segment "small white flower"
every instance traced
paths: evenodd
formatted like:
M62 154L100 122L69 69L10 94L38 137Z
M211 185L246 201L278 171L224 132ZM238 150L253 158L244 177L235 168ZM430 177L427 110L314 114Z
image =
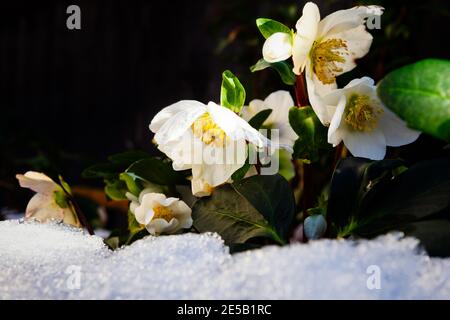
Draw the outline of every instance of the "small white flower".
M192 226L191 209L182 201L177 198L167 198L164 194L152 192L144 189L139 195L139 199L128 193L127 197L132 201L130 205L130 210L135 216L137 222L145 226L149 233L153 235L168 234L174 233L182 229L189 228Z
M289 92L284 90L280 90L270 94L264 101L256 99L251 101L248 107L244 107L242 111L242 117L248 121L262 110L270 109L272 111L270 115L266 120L263 125L266 128L279 130L279 144L290 146L292 148L298 137L289 124L289 111L291 107L296 106Z
M80 227L81 225L69 202L66 207L62 207L56 202L56 197L64 197L64 190L50 178L42 173L32 171L28 171L23 175L19 174L15 176L18 180L21 187L30 189L36 192L36 193L30 200L27 206L25 214L25 219L35 219L41 222L45 222L53 220L65 222L64 223Z
M407 127L406 123L391 111L384 106L377 96L374 82L371 78L366 77L352 80L348 85L341 89L337 89L322 98L327 108L333 112L333 115L328 132L328 142L334 146L338 145L342 141L352 154L355 156L367 158L375 160L380 160L384 158L386 151L386 146L400 146L414 142L418 137L420 133Z
M205 196L210 194L215 187L228 181L234 172L244 165L247 155L247 142L259 148L267 147L272 143L252 127L243 119L229 109L211 102L206 105L197 101L189 100L183 100L169 106L160 111L153 119L150 125L150 130L155 133L155 140L160 150L173 160L173 170L181 170L192 169L192 179L191 184L193 194L197 196Z
M360 6L345 10L339 10L327 16L321 20L318 6L311 2L307 2L303 9L302 15L295 26L297 31L293 36L283 33L275 33L266 40L263 49L263 56L265 60L271 63L285 60L292 55L294 66L293 72L298 75L305 69L305 72L308 94L311 105L320 120L323 124L328 125L332 115L326 110L321 108L320 97L336 88L336 76L352 70L356 65L355 60L366 55L372 42L372 36L366 31L364 23L366 18L370 16L380 16L383 12L383 8L376 6Z

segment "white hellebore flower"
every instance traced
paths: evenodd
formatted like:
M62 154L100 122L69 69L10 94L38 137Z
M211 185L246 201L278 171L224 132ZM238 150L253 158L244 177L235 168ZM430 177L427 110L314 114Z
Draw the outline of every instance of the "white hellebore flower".
M41 222L45 222L53 220L65 222L64 223L80 227L81 225L70 204L65 202L65 194L61 187L50 178L42 173L32 171L28 171L23 175L18 173L16 176L21 187L30 189L36 192L36 193L30 200L27 206L25 214L25 218L29 219L33 218ZM58 199L65 203L64 204L58 203Z
M252 127L243 119L229 109L211 102L206 105L200 102L191 100L182 100L163 109L154 117L150 125L150 130L155 133L154 138L160 150L173 160L173 170L181 170L192 169L192 179L191 183L193 195L204 196L211 194L213 188L228 181L233 173L245 164L247 156L247 142L260 148L267 147L271 142Z
M352 80L348 85L341 89L337 89L331 93L322 98L327 107L334 112L328 132L328 142L336 146L342 141L352 154L355 156L367 158L375 160L380 160L384 158L386 151L386 146L400 146L414 142L418 137L420 132L408 128L405 122L384 106L377 96L374 82L371 78L366 77Z
M245 120L249 121L250 119L261 111L268 109L273 110L264 123L263 126L269 129L279 129L279 143L293 148L293 146L298 137L289 124L289 111L291 107L296 106L289 92L284 90L280 90L270 94L264 101L256 99L251 101L248 107L243 107L242 116Z
M137 222L145 226L149 233L153 235L168 234L174 233L182 229L192 227L191 209L182 201L177 198L166 198L165 194L151 192L151 191L144 189L140 194L138 199L127 192L127 196L131 201L130 210L135 216Z
M293 37L286 33L276 33L270 36L266 41L263 48L263 56L266 61L271 63L285 60L292 56L294 65L293 72L298 75L305 70L308 94L311 105L318 117L323 124L328 125L332 116L327 110L321 108L320 97L336 88L336 76L352 70L356 65L354 60L366 56L372 42L372 36L365 30L365 18L382 15L384 8L377 6L360 6L345 10L339 10L327 16L321 20L319 10L316 4L309 2L304 6L302 15L296 25L296 32Z

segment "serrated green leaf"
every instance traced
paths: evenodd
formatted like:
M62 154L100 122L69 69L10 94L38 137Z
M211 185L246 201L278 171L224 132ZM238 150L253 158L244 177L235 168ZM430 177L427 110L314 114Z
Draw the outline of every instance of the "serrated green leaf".
M295 202L293 193L287 181L281 175L257 175L242 180L233 184L233 188L253 205L254 208L268 221L269 225L273 226L277 233L284 240L286 240L288 230L292 222L295 211Z
M237 77L230 71L226 70L222 75L221 96L221 105L228 108L234 112L239 113L244 105L245 103L246 92L243 86Z
M197 200L192 209L192 215L194 223L194 227L200 232L217 232L223 239L227 245L238 243L244 243L248 240L257 237L273 237L275 232L261 214L242 196L230 185L224 185L214 190L213 194L209 197L205 197Z
M266 18L259 18L256 20L256 24L261 33L266 39L272 35L272 34L280 32L291 34L291 32L290 28L285 25L284 24L272 19Z
M377 90L378 94L385 105L400 117L407 122L410 127L424 132L446 141L450 141L450 61L446 60L430 59L426 59L410 65L403 67L388 74L380 83Z

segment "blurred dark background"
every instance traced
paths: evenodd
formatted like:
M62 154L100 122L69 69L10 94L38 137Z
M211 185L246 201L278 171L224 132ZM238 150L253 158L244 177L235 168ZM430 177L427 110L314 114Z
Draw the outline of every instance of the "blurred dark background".
M269 17L294 27L305 1L269 0L129 1L90 0L69 2L63 1L3 1L0 6L0 208L13 205L13 195L18 189L13 175L30 169L47 172L60 172L71 184L90 184L81 178L81 171L93 163L106 160L107 155L131 149L141 149L154 152L148 125L154 114L162 108L181 99L195 99L200 101L219 100L221 72L228 68L238 75L246 88L248 99L263 98L272 91L285 87L272 70L251 74L248 68L260 58L263 39L255 25L255 18ZM380 4L386 8L380 30L375 30L371 52L360 63L359 67L339 80L344 85L353 77L368 75L378 80L391 70L426 57L449 58L449 9L447 1L369 1L325 0L317 1L323 17L333 11L361 4ZM402 149L403 157L420 157L437 149L442 143L428 137L421 137L417 143ZM67 30L66 25L66 7L75 3L81 7L81 30Z

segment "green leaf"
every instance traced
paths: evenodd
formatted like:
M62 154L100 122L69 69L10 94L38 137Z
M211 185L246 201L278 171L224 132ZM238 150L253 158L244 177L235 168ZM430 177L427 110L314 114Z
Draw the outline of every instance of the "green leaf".
M128 211L128 228L131 234L135 234L145 229L145 226L139 224L135 218L134 214L130 211Z
M378 93L381 99L386 106L407 122L410 127L424 132L446 141L450 141L450 61L446 60L431 59L427 59L401 68L390 73L382 80L378 86Z
M353 235L370 238L394 230L400 230L408 232L418 229L418 233L407 233L424 239L424 245L438 255L449 248L434 249L439 244L432 240L432 224L422 222L438 219L450 220L450 169L450 157L419 162L405 171L401 161L395 160L372 161L359 158L349 158L340 161L333 176L330 188L330 197L328 203L328 217L337 230L339 236ZM436 226L436 232L444 238L448 237L448 232ZM400 174L398 168L403 168Z
M248 164L250 163L245 163L243 166L233 173L231 177L234 183L235 182L242 180L250 169L252 165Z
M289 123L299 137L294 144L294 157L299 159L306 160L309 162L314 162L318 161L322 153L331 149L331 145L327 141L327 128L323 126L310 106L300 108L294 107L289 110Z
M69 207L68 200L65 192L61 190L58 190L54 192L53 196L56 203L59 207L64 209Z
M234 189L241 195L251 203L256 210L263 215L270 225L274 227L277 233L283 240L287 239L288 231L293 219L295 211L295 202L293 193L287 181L281 175L258 175L247 178L233 184Z
M72 191L70 185L65 181L61 175L59 175L58 178L61 186L65 192L66 193L70 195L72 195Z
M117 236L112 237L108 238L103 241L105 245L107 245L111 250L115 250L119 248L120 246L120 238Z
M230 109L234 112L239 113L244 105L246 95L245 90L238 78L230 71L228 70L223 72L222 76L221 97L221 105L226 107Z
M281 62L276 62L271 64L271 67L277 71L281 78L283 82L287 85L294 85L296 81L296 77L292 70L293 66L292 68L292 64L286 61L279 61Z
M266 39L275 33L280 32L291 34L291 30L285 25L277 21L271 19L265 18L259 18L256 20L256 24L261 33Z
M373 161L363 158L352 157L340 160L333 174L330 186L327 211L327 215L330 220L337 229L341 236L351 233L360 221L360 217L366 214L365 210L361 210L362 202L368 199L368 193L385 186L386 182L390 181L394 175L394 170L404 164L399 160L391 160Z
M450 212L450 158L443 158L419 162L393 179L388 181L382 188L372 191L364 202L360 209L361 213L359 220L359 225L355 232L360 235L365 236L372 236L402 227L404 224L427 219L436 214L443 211Z
M259 112L251 118L248 122L252 127L258 130L259 129L262 127L264 122L265 122L272 112L272 109L266 109Z
M105 163L103 164L97 164L89 167L85 169L82 173L82 177L87 179L96 178L109 178L117 176L118 172L120 172L120 170L117 165L110 163Z
M195 228L200 232L217 232L224 240L227 245L239 243L244 243L248 240L257 237L268 237L277 238L276 232L270 226L261 214L242 196L230 185L228 184L215 189L211 197L205 197L197 200L192 209L192 214Z
M96 164L84 170L82 174L83 178L107 178L105 179L117 178L119 173L124 171L133 163L137 161L143 159L148 158L151 156L145 152L139 151L127 151L127 152L116 154L107 158L111 162L106 163Z
M419 239L429 256L450 257L450 220L438 219L440 220L429 220L416 222L402 226L400 230L404 232L406 236L410 236Z
M261 58L262 59L258 60L256 64L250 67L250 71L253 72L255 72L263 70L267 68L271 67L271 63L268 62Z
M117 154L108 157L109 161L115 164L120 165L125 169L133 163L139 160L149 158L151 157L151 155L145 152L141 151L129 151Z
M291 63L287 61L282 61L274 63L270 63L264 60L265 59L260 59L256 64L250 67L251 72L255 72L263 70L269 67L275 70L280 76L282 81L287 85L294 85L296 81L296 76L292 70L293 67Z
M123 181L116 179L112 179L114 180L105 180L106 185L105 186L105 192L106 194L110 199L118 201L119 200L126 200L127 198L125 195L128 190L126 185Z
M288 181L289 181L295 177L295 170L294 165L292 162L292 156L288 151L280 149L278 155L279 153L279 168L278 173L282 176Z
M160 185L171 185L184 184L186 181L184 176L182 172L174 171L172 167L169 163L157 158L150 158L146 159L140 160L132 164L125 172L133 179L139 179Z
M140 192L143 190L143 186L138 179L137 180L135 175L130 175L129 173L125 172L119 175L121 181L125 182L127 188L129 192L133 194L134 196L139 197Z

